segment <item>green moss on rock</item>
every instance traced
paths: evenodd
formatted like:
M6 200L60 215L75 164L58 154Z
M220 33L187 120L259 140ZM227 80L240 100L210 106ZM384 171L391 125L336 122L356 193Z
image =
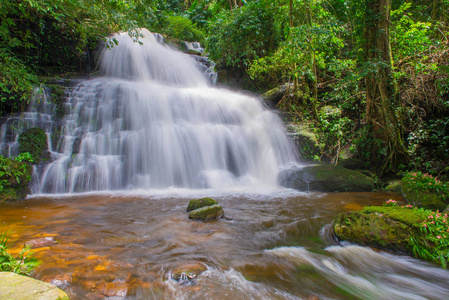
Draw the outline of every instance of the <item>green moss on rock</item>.
M435 211L440 209L440 211L444 210L448 204L449 197L448 199L443 193L434 191L424 190L419 190L410 185L404 178L401 182L401 188L402 194L405 199L407 203L415 206L422 207L426 209L430 209Z
M223 217L224 213L222 208L220 205L216 204L215 205L202 207L194 210L190 211L189 216L189 218L197 220L202 220L204 221L217 219Z
M211 206L217 204L217 200L216 202L214 199L206 197L207 198L195 199L190 200L186 211L189 212L196 209L207 206Z
M20 153L29 152L33 159L34 163L39 163L44 156L44 154L47 149L47 136L44 130L37 128L31 128L20 134L18 141L19 143L19 149Z
M339 239L365 245L397 251L403 252L412 255L413 245L410 238L414 238L419 243L425 243L425 238L420 229L420 225L426 218L425 214L415 209L396 207L372 206L374 207L366 207L361 211L354 211L343 213L337 216L334 221L334 232Z

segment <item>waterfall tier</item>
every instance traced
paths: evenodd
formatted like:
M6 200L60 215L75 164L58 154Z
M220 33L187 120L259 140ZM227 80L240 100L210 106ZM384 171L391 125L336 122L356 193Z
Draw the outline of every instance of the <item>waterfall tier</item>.
M53 136L53 145L49 145L53 161L38 168L33 193L60 193L93 191L179 187L186 188L223 188L235 186L276 185L276 176L280 168L297 160L296 151L286 136L281 121L272 113L264 108L258 99L211 86L193 58L162 45L146 30L142 30L143 37L137 44L126 34L115 35L118 46L103 50L99 67L104 76L95 79L83 81L73 88L67 96L66 112L57 139L55 132L48 132L49 136Z

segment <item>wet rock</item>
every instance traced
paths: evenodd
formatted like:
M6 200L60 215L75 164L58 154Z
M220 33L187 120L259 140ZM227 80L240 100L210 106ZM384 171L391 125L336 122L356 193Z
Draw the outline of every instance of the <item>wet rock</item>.
M31 247L29 248L35 249L33 248L38 248L50 246L54 244L58 243L58 242L55 237L44 237L42 238L34 239L29 241L25 243L27 245Z
M206 221L209 220L213 220L221 218L224 214L223 210L221 206L217 204L211 206L207 206L190 211L189 216L189 218L193 219Z
M306 124L302 124L298 125L294 124L287 125L287 130L288 134L295 144L302 158L306 160L312 161L317 158L321 157L321 147L319 143L316 135L310 127Z
M125 297L127 294L128 290L128 286L126 282L124 281L116 281L112 282L108 282L102 285L100 288L102 294L108 297Z
M260 96L269 107L274 108L277 106L287 92L291 93L292 89L293 89L293 85L285 84L286 85L281 85L266 92Z
M301 168L296 167L281 171L278 175L278 180L279 184L285 187L305 191L332 192L367 192L372 191L374 187L374 183L373 179L355 170L351 170L336 166L328 165L311 165Z
M172 270L170 275L171 279L172 279L183 285L188 284L195 284L195 279L203 272L207 270L207 268L204 264L200 263L190 263L186 264L183 264L178 266Z
M65 273L64 274L60 274L50 275L45 276L42 280L43 281L53 284L60 288L66 287L72 283L72 278L71 274Z
M199 55L200 57L202 54L202 52L194 49L188 49L187 52L187 54L195 55Z
M41 281L28 277L9 272L0 272L0 299L28 300L30 299L37 300L70 300L66 293L61 290L53 284Z
M202 207L209 206L213 205L218 204L214 199L205 197L207 198L196 199L190 200L186 211L189 212L193 210L195 210Z

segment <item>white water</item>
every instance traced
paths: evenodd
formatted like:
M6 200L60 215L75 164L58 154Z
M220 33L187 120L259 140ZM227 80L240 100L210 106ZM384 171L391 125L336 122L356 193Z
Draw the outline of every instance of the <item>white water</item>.
M103 52L101 56L100 67L103 77L81 82L70 94L67 101L68 113L63 122L62 137L56 149L51 149L54 161L39 170L35 182L33 193L67 193L93 191L180 188L232 188L238 186L276 186L276 175L283 166L297 161L297 154L287 137L279 118L264 108L256 98L212 87L193 59L189 56L159 44L150 32L143 29L141 43L136 43L127 34L115 35L119 45Z

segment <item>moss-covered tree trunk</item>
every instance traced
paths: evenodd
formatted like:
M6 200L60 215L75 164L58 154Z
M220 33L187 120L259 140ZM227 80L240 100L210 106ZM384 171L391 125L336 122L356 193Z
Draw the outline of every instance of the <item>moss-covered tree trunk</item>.
M365 76L366 94L366 122L370 129L373 140L372 147L372 158L374 163L380 166L379 172L382 174L389 168L393 168L399 163L407 157L407 152L404 146L400 113L400 105L398 99L397 89L393 73L393 64L390 45L390 12L391 4L390 0L366 0L366 24L364 30L364 48L365 62L367 66L367 71ZM382 153L379 157L378 153Z

